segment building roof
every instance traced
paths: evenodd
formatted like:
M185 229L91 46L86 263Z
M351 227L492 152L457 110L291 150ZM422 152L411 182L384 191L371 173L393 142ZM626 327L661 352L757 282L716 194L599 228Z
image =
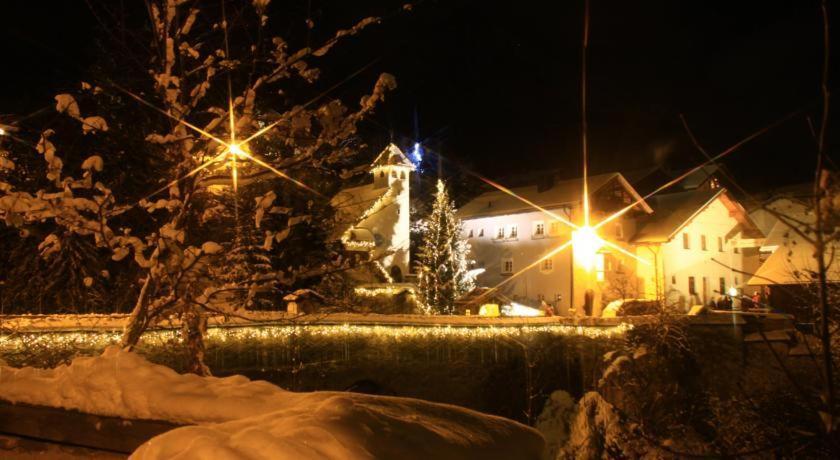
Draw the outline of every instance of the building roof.
M416 169L414 165L395 144L391 143L378 155L371 165L372 168L375 168L385 166L402 166L411 168L412 170Z
M331 199L330 204L336 211L336 218L337 224L335 228L335 233L331 236L337 240L347 229L357 224L366 211L372 207L376 201L383 197L391 189L388 187L375 187L373 183L360 186L344 189L339 192Z
M690 190L699 188L719 173L721 168L718 164L706 164L689 173L680 181L678 186L686 190Z
M813 239L814 235L812 230L815 218L812 207L792 196L778 196L771 205L775 213L791 218L785 222L778 218L764 242L763 249L772 249L773 253L764 262L749 281L749 285L776 285L807 284L815 281L814 276L817 272L817 262L814 256L815 246L806 240L799 232ZM827 244L826 255L834 255L835 261L828 261L827 277L829 282L835 283L840 282L840 259L840 245L832 242ZM802 188L801 193L809 193L808 188Z
M764 262L748 282L749 285L781 285L808 284L816 282L817 261L814 256L815 250L813 245L791 230L785 244L778 247ZM834 262L828 260L827 281L831 283L840 283L840 259L840 245L831 242L826 249L826 255L834 255Z
M632 240L635 243L664 243L669 241L696 216L717 199L721 199L722 203L729 209L730 213L739 223L742 231L747 237L758 238L762 236L760 230L750 219L743 207L729 196L724 188L714 190L708 189L702 189L666 194L656 195L648 200L652 207L654 212L647 216L640 218L636 233Z
M493 190L480 195L460 208L458 214L460 218L465 219L532 212L535 208L520 199L498 190ZM510 189L512 193L541 207L548 209L571 205L580 202L582 189L582 178L559 181L544 190L536 185L527 186ZM640 200L640 206L650 212L650 208L620 173L608 173L589 177L588 182L591 195L610 183L617 180L635 199Z

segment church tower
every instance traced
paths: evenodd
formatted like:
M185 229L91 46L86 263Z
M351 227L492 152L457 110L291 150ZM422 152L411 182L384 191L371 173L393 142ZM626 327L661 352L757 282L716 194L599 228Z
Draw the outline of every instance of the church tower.
M375 222L376 230L374 239L382 238L382 244L377 244L373 254L374 259L385 252L393 252L382 259L382 263L395 282L400 282L405 274L409 273L410 265L409 249L410 245L410 173L416 169L414 165L395 144L389 144L371 164L371 171L374 189L388 189L382 197L389 202L383 208Z

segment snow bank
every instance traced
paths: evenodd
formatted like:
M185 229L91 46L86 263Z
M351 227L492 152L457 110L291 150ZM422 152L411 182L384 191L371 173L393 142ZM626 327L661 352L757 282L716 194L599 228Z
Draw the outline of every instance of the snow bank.
M262 381L252 381L242 376L220 378L178 374L167 367L153 364L136 354L109 347L101 356L75 358L71 364L48 369L0 367L0 398L12 402L59 407L103 415L201 425L179 428L149 441L134 454L134 458L146 459L169 458L293 458L298 459L397 458L410 459L431 458L538 459L542 453L543 440L535 430L509 420L454 406L411 399L336 392L294 393Z

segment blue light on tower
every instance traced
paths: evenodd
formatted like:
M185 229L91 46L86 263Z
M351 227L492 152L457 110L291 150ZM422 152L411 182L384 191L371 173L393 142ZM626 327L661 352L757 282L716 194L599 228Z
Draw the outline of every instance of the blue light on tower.
M422 162L423 158L423 148L419 142L415 142L411 155L414 162L417 166L419 168Z

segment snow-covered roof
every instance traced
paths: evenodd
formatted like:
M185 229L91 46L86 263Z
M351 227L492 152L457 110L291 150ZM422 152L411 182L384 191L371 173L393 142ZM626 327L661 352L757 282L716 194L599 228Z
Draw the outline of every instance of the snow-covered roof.
M532 212L535 208L521 200L502 191L494 190L482 194L461 207L458 211L459 218L466 219ZM519 187L511 189L513 193L546 209L550 209L574 204L581 202L582 188L582 178L560 181L543 190L537 185ZM589 177L588 182L590 194L595 193L611 182L616 181L627 190L634 199L641 200L639 206L650 212L650 208L620 173L608 173Z
M720 166L716 164L709 164L703 166L692 172L680 181L679 185L682 189L691 190L699 188L718 173L720 169Z
M338 223L336 227L336 233L332 236L337 239L349 228L357 224L365 212L372 207L374 203L385 195L391 189L387 187L375 187L373 183L361 186L345 189L339 192L331 199L330 203L336 211L336 219Z
M372 168L382 167L383 166L402 166L410 168L413 170L416 169L414 165L395 144L391 143L378 155L371 165Z
M803 203L792 199L777 199L767 206L775 212L782 215L789 216L805 225L796 225L800 230L807 231L806 225L812 225L815 219L814 214L810 212L810 208ZM784 245L790 235L794 233L789 226L793 221L787 223L783 222L773 215L775 222L769 231L764 242L764 247L775 247Z
M716 200L720 199L740 225L741 231L748 237L757 238L762 236L760 230L751 220L739 203L730 197L724 188L714 190L706 189L700 189L668 194L656 195L648 200L653 209L653 214L640 218L636 233L632 240L635 243L663 243L669 241L696 216Z
M765 240L762 249L774 250L748 282L749 285L798 284L813 282L817 270L817 261L814 256L815 247L789 225L795 225L796 229L813 239L814 235L808 228L814 224L815 216L810 207L803 202L796 199L777 199L770 204L774 212L792 218L786 222L778 219ZM840 255L840 245L831 242L826 249L826 255L835 257L835 261L827 260L829 282L840 282Z
M813 245L791 230L785 244L778 247L759 268L747 284L752 285L778 285L809 284L815 282L817 270L817 261L814 256L815 250ZM840 283L840 245L833 243L828 245L826 252L827 259L834 255L834 261L827 260L827 280L831 283Z

